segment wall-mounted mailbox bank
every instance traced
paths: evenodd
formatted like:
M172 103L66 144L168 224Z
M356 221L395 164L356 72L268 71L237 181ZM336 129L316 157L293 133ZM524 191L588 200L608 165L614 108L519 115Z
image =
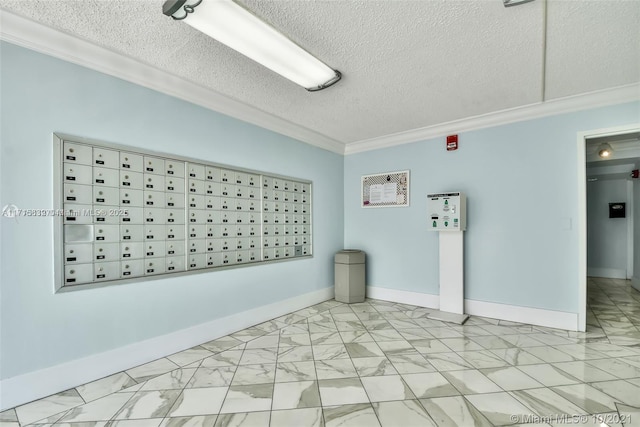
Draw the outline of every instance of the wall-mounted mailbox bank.
M466 228L466 196L460 192L429 194L427 197L427 209L429 226L428 228L433 231L464 231Z

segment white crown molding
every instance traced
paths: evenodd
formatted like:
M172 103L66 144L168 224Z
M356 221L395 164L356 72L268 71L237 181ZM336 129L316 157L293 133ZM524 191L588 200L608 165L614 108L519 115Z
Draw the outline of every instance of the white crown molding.
M0 39L23 47L128 81L255 125L338 154L344 154L344 144L338 141L304 127L278 117L210 89L204 88L187 80L122 54L109 50L73 36L0 9Z
M418 141L441 137L452 134L465 132L517 122L605 106L640 100L640 83L629 85L551 100L453 121L436 125L354 142L347 143L345 150L346 155L401 145Z

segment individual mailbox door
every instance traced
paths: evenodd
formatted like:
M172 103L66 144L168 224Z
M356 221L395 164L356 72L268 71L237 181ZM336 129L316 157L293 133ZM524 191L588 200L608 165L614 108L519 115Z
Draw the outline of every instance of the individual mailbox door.
M118 261L120 258L120 247L119 243L101 243L94 245L94 260L99 262Z
M153 174L164 175L165 166L164 159L154 157L150 156L144 156L144 172Z
M146 207L165 207L165 193L158 191L146 191L146 189L143 193L144 205Z
M303 225L307 225L310 224L310 215L302 215L302 223Z
M147 241L153 241L164 240L166 235L166 229L164 225L144 225L144 239Z
M65 244L64 252L65 250L64 260L65 264L80 264L89 263L93 262L93 245L89 243L85 243L83 244Z
M195 255L190 255L188 259L189 265L189 269L197 269L206 268L206 255L204 254L193 254Z
M93 167L93 185L100 186L119 187L119 179L120 171L117 169L111 169L99 167Z
M92 204L92 187L87 185L69 184L64 184L64 203L81 204Z
M248 237L250 236L249 231L250 233L250 225L237 225L236 228L236 235L239 237Z
M86 165L82 165L73 163L64 163L64 169L63 174L65 183L88 185L92 185L92 167Z
M236 215L236 223L242 225L249 225L250 223L250 216L249 212L237 212Z
M179 178L184 178L185 174L185 163L181 161L165 160L165 171L167 176L171 176Z
M301 206L303 206L299 203L293 203L292 206L292 211L290 211L294 214L300 214L302 213Z
M273 190L272 193L272 201L282 201L282 192L277 190Z
M286 180L282 180L282 190L285 191L290 192L288 191L293 191L293 185L291 181Z
M262 199L266 201L270 201L274 200L273 190L272 190L269 188L265 188L262 192Z
M275 213L281 213L282 211L282 203L278 202L272 202L273 210L271 210Z
M260 179L259 175L251 174L247 174L246 185L250 187L259 188L260 186Z
M272 182L271 178L267 176L263 176L262 179L262 185L263 189L271 189L272 187Z
M236 250L245 250L249 249L250 238L239 238L237 239L236 240Z
M297 192L301 192L301 183L295 182L293 182L292 187L294 193Z
M284 203L283 206L283 212L287 214L292 213L293 213L292 203Z
M188 174L188 178L191 178L200 180L204 180L205 178L205 166L200 164L188 163L187 168Z
M261 231L261 226L259 225L249 225L249 236L252 237L260 236L262 234Z
M291 202L293 201L292 192L284 191L283 190L283 194L282 201L286 203Z
M283 251L283 255L285 258L292 257L294 253L295 253L293 248L289 247L285 247Z
M189 194L188 197L188 207L191 209L205 209L205 197L202 195Z
M121 261L120 265L121 271L121 277L126 278L139 277L144 275L144 260L140 259L141 260L131 260Z
M241 251L237 251L236 254L236 263L245 263L249 262L249 251L247 250L243 250Z
M205 179L209 181L220 182L220 169L212 166L205 166Z
M276 213L278 214L273 214L273 223L277 225L281 225L284 224L284 215L282 214Z
M236 211L241 212L245 212L249 211L249 200L245 199L235 199L235 205Z
M144 240L144 225L120 225L120 240L127 242L128 241L140 241Z
M278 190L282 189L282 182L280 179L276 178L272 178L272 187L274 190Z
M310 205L308 204L301 204L301 210L302 214L310 214Z
M220 224L221 222L221 212L219 211L207 210L205 212L205 220L207 224Z
M305 245L309 245L310 243L310 239L308 235L303 235L301 236L302 244Z
M142 190L129 189L125 189L121 188L120 191L120 205L124 207L134 206L137 207L143 207L143 198L144 198Z
M94 147L93 150L93 165L108 168L115 169L119 169L119 153L118 151L100 148Z
M264 213L262 217L263 219L263 223L269 225L273 225L274 223L274 215L271 213Z
M284 234L284 226L279 224L277 224L273 226L273 231L272 235L279 236L285 235Z
M299 257L297 256L302 256L302 246L297 245L295 246L294 247L294 256Z
M166 206L169 208L184 208L185 206L185 201L184 194L171 193L167 193L165 194L165 198Z
M222 169L220 171L220 181L223 183L234 184L235 180L235 172L230 170Z
M286 236L290 236L294 235L293 229L293 225L285 225L284 228L284 235Z
M273 246L275 247L279 247L283 246L283 238L280 236L276 236L272 237Z
M185 224L185 219L184 210L180 209L167 209L163 210L165 217L165 222L168 224Z
M273 240L273 238L269 236L267 237L266 233L264 238L263 236L263 247L266 248L270 248L274 247Z
M93 186L93 205L108 205L115 206L119 205L119 188L103 187Z
M293 236L284 236L284 243L285 247L288 246L293 246Z
M263 260L265 261L269 261L273 259L274 257L274 249L268 248L270 249L264 249L262 252Z
M235 183L239 185L245 185L247 184L248 174L244 172L236 172L235 175Z
M163 241L147 241L144 246L145 256L147 258L164 257L166 253L166 243Z
M273 213L274 211L273 207L272 202L268 201L263 201L262 204L262 211L266 213Z
M273 258L275 259L279 259L283 258L283 249L281 248L274 248L273 251Z
M191 254L198 253L202 253L206 252L206 240L204 239L193 239L188 242L188 253Z
M116 225L120 223L121 213L124 213L125 209L121 209L117 206L106 206L102 207L98 207L94 210L94 214L93 218L95 224L116 224Z
M140 259L144 258L144 242L126 242L120 244L120 258L123 260Z
M65 266L65 281L64 279L66 285L75 285L80 284L89 283L93 282L94 264L79 264L77 265L69 265Z
M282 217L283 221L284 224L287 225L293 224L293 214L284 213Z
M206 238L206 230L207 226L203 224L204 225L196 225L190 224L188 229L189 235L188 237L191 239L198 238Z
M166 262L165 258L153 258L145 260L145 275L152 275L165 273L166 269Z
M65 202L64 209L65 212L64 221L65 224L93 224L93 210L91 205L82 205L66 204Z
M205 185L204 181L199 180L195 179L189 178L188 183L188 190L189 194L191 194L204 195L205 193Z
M234 224L229 225L223 224L221 226L221 233L222 237L235 237L236 235L236 225Z
M298 225L302 225L302 215L294 215L293 218L293 223Z
M165 191L165 184L166 178L164 175L160 175L151 173L144 173L143 178L144 190L155 191Z
M294 192L292 196L292 201L295 203L301 203L301 200L302 194L298 192Z
M134 172L143 172L143 156L137 154L124 152L120 152L120 167L122 170L126 170Z
M142 190L143 188L143 179L144 175L142 173L129 171L130 170L120 170L119 174L120 178L120 186L131 189L135 189Z
M222 250L222 243L221 239L206 239L206 251L209 252L221 252Z
M261 257L260 254L261 254L260 250L257 250L253 249L255 250L250 250L248 251L249 257L249 262L254 262L261 261Z
M207 267L218 267L222 265L222 254L220 253L209 253L206 255L206 259Z
M249 223L252 224L259 224L262 222L261 219L261 214L259 213L250 212L249 219Z
M240 198L247 198L247 193L248 187L241 185L237 185L236 184L234 193L235 197Z
M94 242L94 225L77 225L73 224L71 225L64 225L64 236L65 242L70 243Z
M166 260L166 271L169 272L174 272L185 271L185 261L184 257L168 257Z
M120 261L110 262L98 263L94 264L94 275L95 281L102 281L115 280L120 278Z
M260 192L259 187L248 187L247 194L246 192L246 197L251 200L255 200L255 201L259 200L260 196L259 198Z
M222 238L221 240L220 238L221 249L223 252L228 251L234 251L235 249L235 239L227 238Z
M95 242L102 242L106 243L111 242L117 242L119 238L119 225L95 225Z
M303 245L302 248L302 255L310 255L311 253L311 249L309 245Z
M302 234L303 234L307 235L310 234L310 226L308 225L302 225L301 229L302 231L301 235Z
M185 255L185 242L183 241L170 241L166 242L166 250L167 256L181 256Z
M184 194L185 190L185 182L184 178L179 178L172 176L165 176L165 189L167 192Z
M274 229L275 225L271 224L264 224L262 228L262 231L264 236L268 236L270 237L274 235Z
M302 236L300 235L294 235L293 238L293 243L295 246L302 245Z
M192 209L188 211L188 220L189 224L205 224L206 222L206 211L204 210L200 210Z
M292 227L292 233L293 235L297 235L302 234L302 226L300 225L295 225L295 223Z
M63 147L63 156L64 162L68 163L72 163L86 165L92 165L92 147L74 143L64 142Z
M220 196L228 198L234 197L233 196L235 190L235 186L236 185L223 183L224 184L220 184Z
M166 228L166 236L167 240L185 240L185 229L184 225L180 224L181 225L167 225Z
M307 194L311 193L310 192L310 184L303 183L302 185L301 183L301 192ZM304 198L303 199L304 201Z
M145 224L164 224L166 219L165 216L165 210L161 208L146 208L145 206L144 211Z
M220 196L221 194L221 188L220 183L216 182L205 181L204 186L204 191L205 195L210 196Z
M235 263L235 251L233 252L223 252L221 253L222 263L224 265L230 265Z

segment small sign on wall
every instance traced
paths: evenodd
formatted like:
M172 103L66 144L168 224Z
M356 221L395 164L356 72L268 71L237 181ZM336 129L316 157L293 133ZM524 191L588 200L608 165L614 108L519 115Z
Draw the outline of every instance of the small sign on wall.
M619 202L617 203L609 203L609 218L625 218L626 214L626 204L623 202Z
M380 174L362 176L361 187L361 206L366 208L377 207L397 207L409 205L409 170L405 171L391 172Z

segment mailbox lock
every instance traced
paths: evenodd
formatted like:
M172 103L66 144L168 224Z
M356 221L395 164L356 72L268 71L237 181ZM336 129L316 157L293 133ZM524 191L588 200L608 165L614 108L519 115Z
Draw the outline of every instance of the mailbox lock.
M73 270L70 270L70 274L75 274L75 270L71 269ZM73 150L72 148L71 151Z
M74 152L74 149L73 148L69 148L69 152L72 153Z

